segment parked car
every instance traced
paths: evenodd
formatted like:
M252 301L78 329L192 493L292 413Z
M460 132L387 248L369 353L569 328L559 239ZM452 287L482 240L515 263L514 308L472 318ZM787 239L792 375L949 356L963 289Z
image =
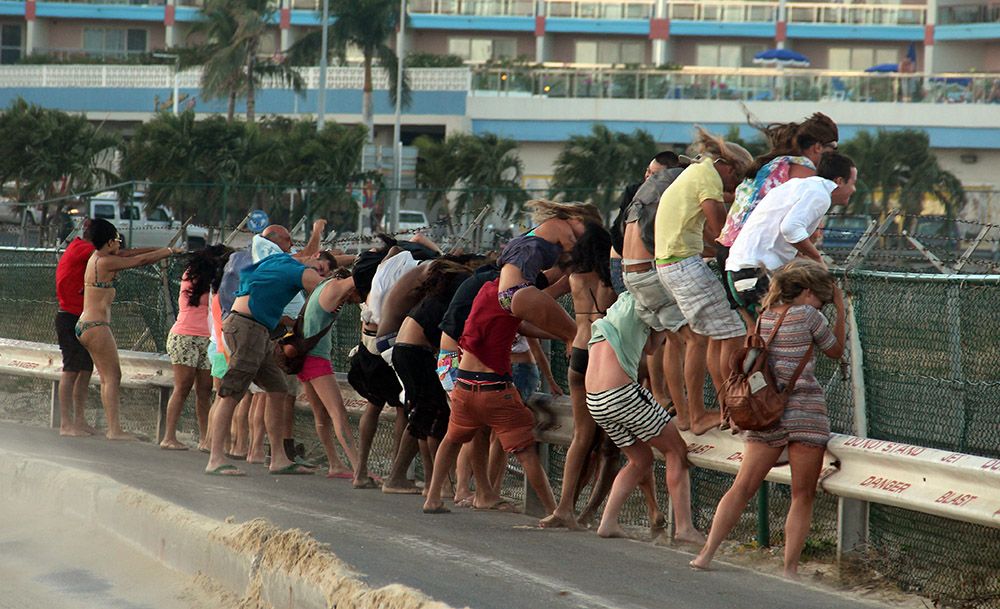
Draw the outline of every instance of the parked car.
M416 229L425 229L430 225L424 212L413 210L399 210L399 215L398 232L418 230Z
M924 215L915 218L910 234L923 245L932 251L940 253L956 251L963 249L957 221L946 216Z
M141 193L134 194L132 200L126 203L120 203L118 193L110 190L93 196L83 206L68 210L71 216L106 219L117 227L127 247L162 247L167 245L179 229L182 223L174 218L171 212L166 207L158 206L147 211ZM186 244L189 251L204 248L207 242L208 232L206 228L189 224L186 229Z
M834 215L827 218L823 231L822 249L853 249L867 229L872 219L864 215Z

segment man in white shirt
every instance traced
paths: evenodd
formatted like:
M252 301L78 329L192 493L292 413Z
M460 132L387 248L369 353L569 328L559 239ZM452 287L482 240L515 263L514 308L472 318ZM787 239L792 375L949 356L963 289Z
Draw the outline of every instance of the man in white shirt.
M846 205L856 188L857 170L851 158L834 152L823 156L817 169L817 175L805 178L795 178L775 187L758 203L731 247L726 265L726 280L739 305L753 311L767 290L767 276L799 255L823 262L812 238L832 204Z

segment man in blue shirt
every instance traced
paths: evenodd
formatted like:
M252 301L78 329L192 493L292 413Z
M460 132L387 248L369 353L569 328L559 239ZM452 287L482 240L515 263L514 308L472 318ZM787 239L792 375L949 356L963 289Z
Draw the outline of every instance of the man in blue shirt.
M279 325L284 307L302 290L311 293L322 279L315 269L309 268L288 254L277 252L242 270L230 315L223 321L223 335L231 351L229 368L220 385L218 398L211 414L212 443L206 474L242 476L242 471L224 462L225 438L236 406L253 381L268 393L265 424L272 447L282 447L283 434L282 406L287 390L285 376L272 357L270 336ZM274 449L269 470L275 474L302 474L314 471L292 462L283 450Z

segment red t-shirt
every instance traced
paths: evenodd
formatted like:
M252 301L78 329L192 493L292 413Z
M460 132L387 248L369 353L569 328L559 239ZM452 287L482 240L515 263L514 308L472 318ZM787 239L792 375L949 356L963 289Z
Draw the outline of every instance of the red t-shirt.
M522 320L507 313L499 304L498 295L499 280L494 280L483 285L473 302L472 308L466 320L462 336L459 342L461 349L470 352L484 364L496 373L510 375L512 371L511 360L511 348Z
M84 302L83 294L85 269L91 255L96 250L91 242L77 237L69 245L60 258L56 270L56 294L60 309L78 316L82 314Z

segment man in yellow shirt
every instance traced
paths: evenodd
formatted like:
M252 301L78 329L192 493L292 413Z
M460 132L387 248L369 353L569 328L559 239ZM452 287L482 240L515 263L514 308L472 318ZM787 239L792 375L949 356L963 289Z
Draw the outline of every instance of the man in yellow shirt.
M699 127L695 145L703 150L705 159L689 167L668 187L661 197L655 220L655 252L657 273L665 288L671 293L693 332L690 339L698 342L688 345L684 374L692 429L697 421L706 419L702 397L706 364L717 390L727 377L729 357L747 331L738 313L730 308L723 286L703 259L704 242L703 234L718 235L727 217L723 202L724 192L733 192L753 164L753 158L743 147L708 133ZM699 354L705 353L704 341L708 341L707 358L703 361Z

